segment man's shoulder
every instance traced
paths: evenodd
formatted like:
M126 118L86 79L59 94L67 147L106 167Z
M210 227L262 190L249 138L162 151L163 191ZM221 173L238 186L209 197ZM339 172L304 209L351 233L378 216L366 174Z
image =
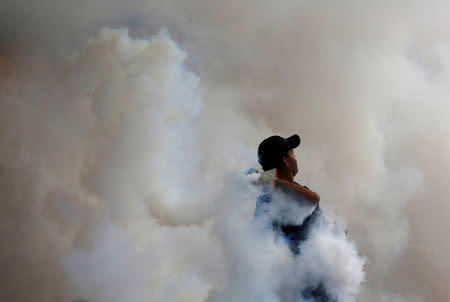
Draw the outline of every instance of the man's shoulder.
M294 181L294 183L307 189L310 189L308 187L300 184Z

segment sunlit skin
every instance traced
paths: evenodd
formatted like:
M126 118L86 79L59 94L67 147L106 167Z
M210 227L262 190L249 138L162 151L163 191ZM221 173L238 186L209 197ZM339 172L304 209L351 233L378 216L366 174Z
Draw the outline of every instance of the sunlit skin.
M275 188L283 187L289 189L303 199L305 199L313 203L318 203L320 200L320 196L315 192L303 186L294 183L294 177L298 172L298 165L294 151L292 149L288 151L287 156L284 156L282 162L281 167L276 168L275 176L273 181Z

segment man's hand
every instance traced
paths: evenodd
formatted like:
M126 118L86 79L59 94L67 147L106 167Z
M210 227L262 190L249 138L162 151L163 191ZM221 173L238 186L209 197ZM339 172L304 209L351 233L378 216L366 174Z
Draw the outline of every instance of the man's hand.
M307 200L314 204L319 203L320 199L320 197L318 194L303 186L281 179L275 177L273 180L275 188L286 188L295 193L297 196Z

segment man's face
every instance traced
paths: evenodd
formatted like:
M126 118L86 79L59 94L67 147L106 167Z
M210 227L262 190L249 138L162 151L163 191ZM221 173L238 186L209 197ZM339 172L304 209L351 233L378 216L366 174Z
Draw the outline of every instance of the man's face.
M292 148L291 150L289 150L287 155L285 158L285 163L287 167L291 172L294 177L297 174L298 170L298 166L295 154Z

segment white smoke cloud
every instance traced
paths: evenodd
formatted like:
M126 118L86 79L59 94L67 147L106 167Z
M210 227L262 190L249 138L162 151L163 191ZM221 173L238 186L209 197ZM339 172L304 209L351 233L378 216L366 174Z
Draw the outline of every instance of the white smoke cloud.
M0 253L2 267L0 299L7 301L68 301L78 298L105 300L113 292L118 299L135 290L136 299L175 301L278 299L282 287L296 288L281 276L290 276L291 257L283 244L274 244L270 232L262 235L250 227L256 192L247 193L247 183L235 175L256 164L255 149L260 140L273 133L284 135L299 132L303 141L298 154L301 181L321 194L321 204L328 216L332 211L347 220L349 235L369 262L365 267L367 281L355 300L360 301L449 301L450 293L446 284L450 270L447 258L450 246L444 239L448 228L448 187L445 181L449 163L447 86L449 73L448 4L441 1L378 2L376 6L352 1L339 3L286 1L281 4L268 1L246 6L238 1L216 2L190 1L141 2L93 1L87 6L61 1L46 0L24 5L23 1L3 1L0 73L0 162L1 208L5 218L1 225L2 242L7 243ZM312 251L334 247L337 259L355 259L349 265L356 268L355 247L322 232L310 242ZM358 268L345 275L344 260L332 267L330 286L348 284L347 290L334 292L341 297L351 297L356 291L354 280L362 280ZM131 36L147 37L165 25L187 54L163 33L151 39L133 40L125 31L103 30L85 46L87 40L104 25L130 26ZM97 263L109 246L118 251L105 258L107 265ZM328 252L307 263L329 263ZM81 279L96 272L106 279ZM67 54L82 48L78 55L67 59ZM296 268L294 281L305 271Z
M54 136L48 143L55 147L59 144L63 146L60 162L68 161L67 165L52 165L54 159L45 152L33 152L28 155L30 164L48 163L35 173L42 175L37 185L41 189L44 215L37 223L53 230L53 240L60 250L56 272L62 276L64 298L94 301L123 301L129 299L140 301L278 301L289 293L291 301L297 301L311 277L305 276L317 273L317 278L329 280L343 301L352 301L363 277L362 264L354 248L345 238L329 234L335 255L329 256L328 247L312 242L310 248L316 256L296 261L284 243L274 241L272 229L261 226L252 219L254 203L259 191L243 173L243 168L253 164L254 150L229 138L213 137L225 129L211 128L209 105L202 100L198 78L184 68L185 53L163 32L149 40L132 40L126 30L103 29L82 51L65 62L63 71L55 71L50 85L60 84L58 95L63 96L83 88L90 92L59 105L48 99L48 108L60 110L58 118L45 119L35 134L45 136L41 129L56 129ZM304 265L319 256L326 262L327 257L351 256L358 264L348 272L341 269L325 272L322 263L315 269ZM80 143L66 155L65 146L72 144L74 134ZM59 127L67 125L66 115L75 123L67 130L60 132ZM249 127L240 135L256 135L257 131ZM229 113L223 119L242 119L238 114ZM46 83L36 79L36 87L45 87ZM224 154L237 154L230 161ZM218 164L220 155L227 166ZM215 122L222 123L221 117L215 117ZM77 121L86 124L78 128ZM238 124L226 126L233 129ZM289 211L285 203L284 212Z

